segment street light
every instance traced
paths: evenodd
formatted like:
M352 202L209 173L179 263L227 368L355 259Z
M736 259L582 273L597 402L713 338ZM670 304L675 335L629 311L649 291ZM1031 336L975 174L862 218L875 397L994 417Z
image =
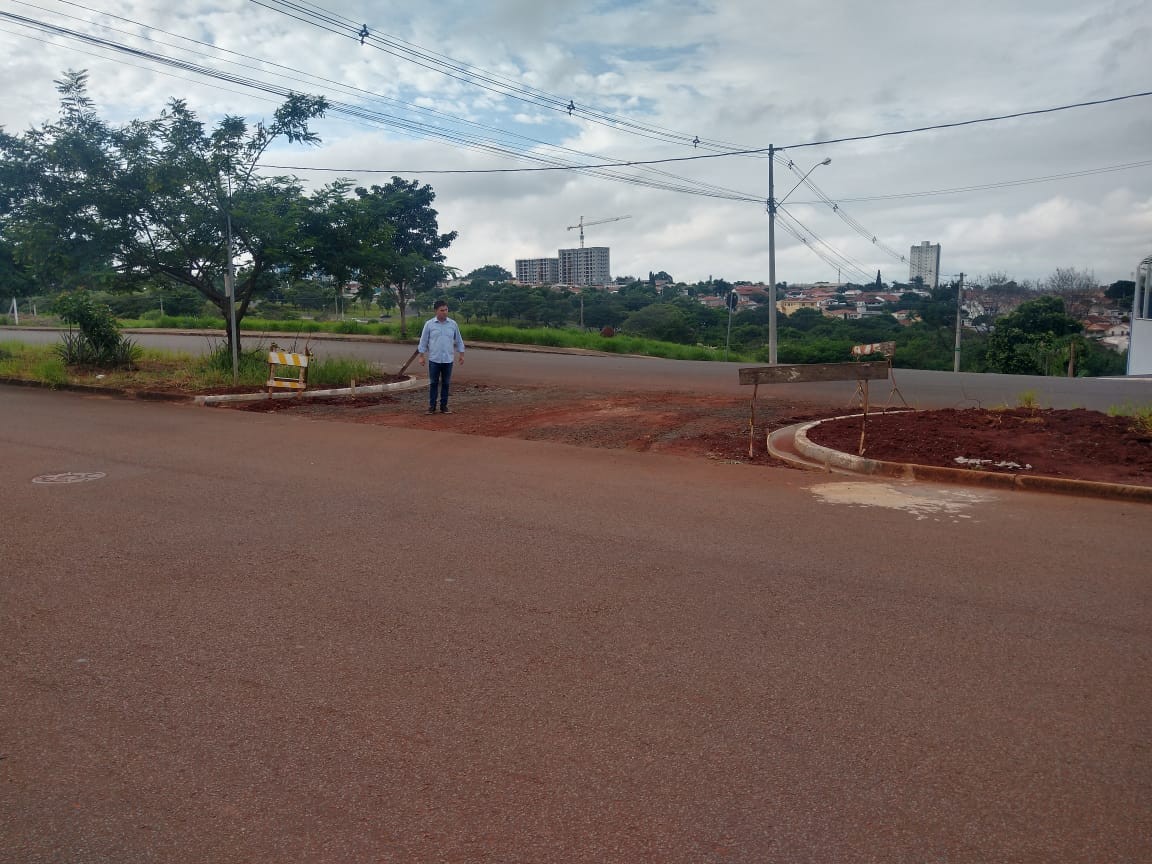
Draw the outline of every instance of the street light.
M830 156L813 166L789 192L777 202L774 196L774 157L776 150L771 144L768 149L769 157L769 195L767 204L770 218L769 225L769 276L770 286L769 337L769 365L777 365L777 308L775 266L775 223L777 209L808 177L817 167L830 164Z

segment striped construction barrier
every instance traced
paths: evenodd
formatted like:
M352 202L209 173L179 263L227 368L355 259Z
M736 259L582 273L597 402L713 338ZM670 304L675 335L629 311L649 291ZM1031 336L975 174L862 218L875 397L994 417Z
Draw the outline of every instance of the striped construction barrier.
M269 377L266 386L269 392L277 389L284 390L297 390L302 391L307 388L307 371L312 355L310 351L303 353L297 353L280 351L274 343L268 353Z
M852 355L857 357L878 354L889 357L893 356L895 352L895 341L887 341L885 342L856 345L852 346L851 351Z

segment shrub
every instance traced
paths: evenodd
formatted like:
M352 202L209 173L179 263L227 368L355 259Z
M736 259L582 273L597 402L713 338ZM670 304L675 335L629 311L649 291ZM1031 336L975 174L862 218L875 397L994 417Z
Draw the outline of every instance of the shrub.
M62 320L71 326L57 347L57 354L66 365L89 365L107 367L131 366L141 350L130 340L123 337L111 309L105 304L96 302L87 291L80 290L60 295L56 302L56 309ZM72 332L71 325L79 326L79 333Z

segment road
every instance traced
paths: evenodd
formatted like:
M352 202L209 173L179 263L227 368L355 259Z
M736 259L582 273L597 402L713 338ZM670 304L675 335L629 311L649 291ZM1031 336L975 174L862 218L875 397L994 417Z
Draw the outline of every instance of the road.
M321 421L0 386L0 862L46 862L534 862L1142 862L1152 860L1152 751L1148 746L1152 612L1148 505L923 485L914 486L644 454Z
M672 391L749 396L752 388L739 386L737 369L748 364L668 360L657 358L595 354L544 353L515 350L477 350L474 345L461 374L495 384L512 385L552 384L583 389L592 386L614 391L662 389ZM1128 405L1152 405L1152 377L1096 379L939 372L897 369L894 380L908 403L919 408L1016 406L1025 394L1034 394L1042 406L1057 408L1083 407L1103 411ZM393 372L399 369L412 353L413 345L388 343L365 337L312 339L306 343L319 356L355 357L377 362ZM783 398L843 405L852 400L855 382L779 385L758 390L763 398ZM131 332L131 337L143 346L197 354L211 349L222 337L203 333ZM43 344L59 341L57 331L0 327L0 341L11 338ZM882 405L889 397L889 388L881 382L871 383L872 400ZM245 337L246 344L257 344L255 337ZM303 339L295 347L303 349Z

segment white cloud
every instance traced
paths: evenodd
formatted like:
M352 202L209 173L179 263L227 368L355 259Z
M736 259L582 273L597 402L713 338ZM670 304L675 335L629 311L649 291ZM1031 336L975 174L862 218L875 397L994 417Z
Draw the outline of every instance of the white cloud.
M245 0L126 0L115 6L94 2L111 13L98 21L121 30L146 32L112 14L171 32L137 47L435 124L453 135L483 136L490 145L562 156L527 138L609 159L642 160L704 155L713 141L749 148L796 145L1049 107L1143 91L1152 0L1114 0L1090 8L1072 0L967 3L824 0L789 9L766 8L760 0L648 0L571 5L499 0L479 6L454 0L416 7L375 2L327 5L333 19L368 24L375 39L390 36L493 72L502 81L524 85L579 105L575 117L503 96L315 27ZM863 235L801 187L790 198L789 211L867 273L905 279L908 267L882 250L885 245L902 254L921 239L942 243L945 272L1005 271L1017 279L1042 278L1058 267L1090 268L1102 282L1126 277L1152 249L1152 167L915 199L880 196L1001 183L1146 160L1152 136L1152 98L904 136L791 149L800 171L831 155L812 178L863 231ZM461 232L448 261L461 269L549 254L578 240L567 227L584 217L632 216L589 233L587 242L609 244L618 274L666 270L679 278L767 279L767 160L731 157L654 166L670 175L619 169L674 185L712 184L753 198L746 203L660 190L568 172L409 175L434 185L443 229ZM93 97L110 120L155 116L172 96L184 98L209 123L224 112L268 117L278 101L235 84L225 84L33 31L0 19L0 123L13 133L56 116L53 82L67 68L89 68ZM334 116L316 124L326 143L319 149L277 148L277 164L380 169L357 182L388 182L388 171L531 167L535 164ZM57 0L13 1L2 10L123 41L128 37L96 28L97 16ZM777 275L783 281L835 279L835 266L778 230ZM597 124L585 112L596 108L643 129ZM412 115L394 102L371 102L365 90L438 112ZM659 129L702 138L704 149L665 140ZM776 171L777 197L791 189L797 175ZM227 55L180 40L181 35L246 55ZM308 183L328 182L338 174L303 173ZM455 115L480 126L454 125L441 115Z

